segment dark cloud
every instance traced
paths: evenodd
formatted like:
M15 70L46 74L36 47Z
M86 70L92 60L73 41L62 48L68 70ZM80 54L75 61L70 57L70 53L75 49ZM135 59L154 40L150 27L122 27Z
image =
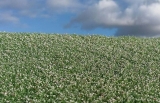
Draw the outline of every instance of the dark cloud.
M144 26L138 25L140 26L129 26L118 28L118 30L115 35L118 36L122 36L122 35L126 36L130 35L133 36L148 37L159 37L160 35L160 27L156 26L150 26L146 25L148 26L142 25Z
M125 6L121 8L122 4L119 4L120 2L116 0L101 0L94 4L89 6L85 11L81 13L76 17L71 20L70 23L67 24L66 27L70 27L73 25L77 24L81 25L81 28L84 29L106 28L117 28L117 33L115 34L116 36L125 35L144 36L151 37L160 35L160 10L160 1L158 0L134 0L122 0L122 2L125 2Z

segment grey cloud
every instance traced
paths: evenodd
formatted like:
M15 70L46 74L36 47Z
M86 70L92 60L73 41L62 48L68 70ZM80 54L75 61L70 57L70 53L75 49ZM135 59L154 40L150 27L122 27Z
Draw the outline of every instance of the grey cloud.
M48 10L52 13L52 12L55 13L76 13L80 11L84 8L85 5L83 5L84 0L81 0L81 3L80 0L46 0L46 5Z
M28 8L28 0L0 0L0 8L4 8L17 9L21 9Z
M116 36L120 36L123 35L128 36L129 35L133 36L148 37L159 37L160 35L160 26L147 26L149 25L146 26L142 25L144 26L139 25L137 26L129 26L118 28L118 30L116 34Z
M70 27L76 24L80 25L82 29L86 29L105 28L117 28L117 33L115 34L116 36L125 35L144 36L150 37L155 36L159 36L160 34L160 9L160 0L155 0L151 1L147 0L137 0L133 1L129 0L121 0L127 4L128 5L124 7L126 8L122 8L117 1L118 0L101 0L96 3L97 4L92 5L87 9L76 17L71 20L70 23L67 24L66 27Z
M60 9L67 8L74 7L78 5L78 3L79 5L78 0L58 0L60 1L54 0L47 0L47 5L52 7L55 8L62 8Z
M88 8L88 6L89 6L94 4L98 1L100 0L46 0L46 4L47 10L53 13L72 13L76 14Z

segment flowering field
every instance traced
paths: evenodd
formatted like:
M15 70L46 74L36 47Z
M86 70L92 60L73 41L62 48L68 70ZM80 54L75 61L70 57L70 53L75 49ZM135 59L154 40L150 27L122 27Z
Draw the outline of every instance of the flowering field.
M150 103L160 103L160 38L147 38L125 37L108 37L95 35L93 36L67 35L60 35L56 34L52 35L46 34L12 33L0 33L0 103L60 103L83 103L98 103L102 102L115 103L126 103L124 102L131 103L147 102Z

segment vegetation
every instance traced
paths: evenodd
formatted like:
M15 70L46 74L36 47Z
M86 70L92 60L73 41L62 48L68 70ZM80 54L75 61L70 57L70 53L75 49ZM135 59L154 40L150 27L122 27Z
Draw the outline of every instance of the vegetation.
M91 36L71 35L60 35L56 34L52 35L46 34L12 33L0 33L0 99L0 103L59 103L57 102L66 103L83 103L98 103L102 102L115 103L138 103L142 102L155 103L160 103L160 38L148 38L124 37L108 37L95 35Z

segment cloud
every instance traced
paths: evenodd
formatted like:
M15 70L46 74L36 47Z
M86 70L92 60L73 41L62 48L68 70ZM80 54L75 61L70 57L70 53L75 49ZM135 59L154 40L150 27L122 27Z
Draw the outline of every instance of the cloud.
M41 14L44 15L45 4L44 2L46 1L42 0L31 0L33 1L29 0L0 0L0 9L1 9L3 13L8 12L8 11L13 13L18 16L24 16L33 18L39 16L41 16Z
M6 16L6 13L10 12L10 17L14 17L20 21L21 21L21 18L40 18L47 18L55 16L60 13L76 13L80 11L81 10L87 6L82 4L84 4L84 3L88 4L92 4L94 3L93 1L95 0L87 0L89 1L83 0L0 0L0 13L1 15L5 14ZM4 21L4 23L10 22L9 18ZM3 19L5 19L4 17Z
M79 10L85 6L82 7L82 2L85 2L85 0L0 0L0 25L4 25L5 24L10 25L7 23L14 23L12 24L20 23L17 25L27 25L27 22L23 21L24 20L28 19L43 18L47 18L52 19L53 16L57 16L57 14L62 13L68 13L72 12L76 13ZM88 0L90 1L92 0Z
M21 9L28 8L28 1L26 0L0 0L0 8L4 8L17 9Z
M78 3L78 1L76 0L58 0L60 1L54 0L47 0L47 4L50 6L53 6L55 8L67 8L76 6Z
M2 13L4 14L0 14L0 24L7 24L5 23L11 24L15 24L19 23L19 19L12 14L10 13Z
M85 0L0 0L0 12L4 13L9 11L16 15L17 15L17 17L23 16L32 18L41 17L48 17L57 15L57 13L65 13L74 12L74 13L78 11L79 10L84 7L82 4ZM92 0L88 0L90 1Z
M99 1L98 1L94 4L89 6L86 10L82 12L76 17L71 20L70 23L67 24L66 27L70 27L76 24L80 25L82 29L86 29L105 28L117 28L117 33L114 35L119 36L124 35L143 36L151 36L149 37L156 36L160 36L160 12L160 0L133 0L122 0L126 5L122 7L122 6L118 0L101 0Z
M11 23L15 24L16 23L21 22L21 18L25 17L28 18L42 18L51 17L55 16L60 13L72 13L78 16L72 18L68 24L64 27L71 27L75 25L81 26L82 29L89 30L99 28L109 29L115 28L117 29L116 36L126 35L143 36L160 36L160 4L160 0L107 0L0 0L0 24Z
M71 22L67 25L70 26L74 23L79 23L81 24L83 29L92 29L102 26L106 24L107 24L109 25L105 25L108 27L114 25L112 24L117 24L117 21L119 24L119 20L117 18L120 12L119 9L118 5L113 1L108 1L102 0L104 1L101 1L97 4L95 4L91 6L88 7L88 9L81 13L75 18L71 20Z
M80 1L81 0L48 0L46 1L47 7L48 7L50 11L58 13L57 12L59 13L70 12L77 12L77 10L80 10L83 6Z

